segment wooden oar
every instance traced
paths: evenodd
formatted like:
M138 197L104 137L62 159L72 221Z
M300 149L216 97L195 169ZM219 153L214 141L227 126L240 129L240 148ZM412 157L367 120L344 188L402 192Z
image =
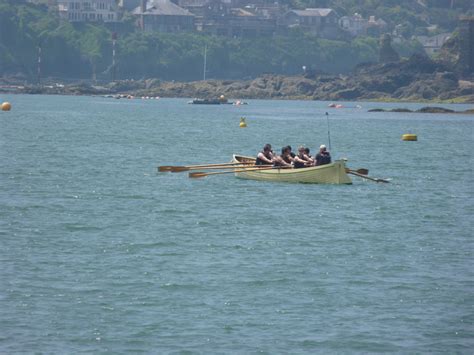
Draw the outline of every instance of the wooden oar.
M346 169L346 173L352 172L356 172L359 173L357 174L368 175L369 171L368 169L363 168L355 170L354 170L347 168Z
M389 183L389 180L387 180L379 178L372 178L362 174L360 174L355 171L349 170L348 173L353 175L358 176L362 178L367 179L372 181L377 182Z
M240 164L242 165L224 166L219 166L199 167L194 167L178 166L172 167L171 172L174 173L182 172L192 170L198 170L202 169L206 170L225 169L245 168L264 167L272 167L272 165L246 165Z
M236 169L231 171L215 172L208 172L210 173L202 172L193 172L189 173L189 177L192 178L200 178L205 177L211 175L226 174L242 172L256 171L263 170L269 170L274 168L272 167L266 167L264 168L260 168L240 169ZM283 167L278 167L281 168Z
M226 166L241 165L246 165L246 163L242 163L238 162L240 163L229 163L209 164L196 165L178 166L158 166L158 171L163 172L169 172L177 168L201 168L217 166L218 167ZM248 164L252 164L254 163L250 163Z

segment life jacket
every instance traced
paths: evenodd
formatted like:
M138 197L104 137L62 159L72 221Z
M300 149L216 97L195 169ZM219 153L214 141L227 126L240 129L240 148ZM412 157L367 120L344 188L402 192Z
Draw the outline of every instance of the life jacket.
M294 163L294 168L303 168L308 167L305 164L295 160ZM304 160L303 157L302 157L298 155L299 158Z
M316 165L321 166L319 165L324 165L332 163L331 162L331 157L329 153L318 153L316 156Z
M259 158L257 154L256 163L254 164L259 165L267 165L272 163L268 163ZM271 160L271 158L270 153L266 154L264 151L260 152L268 159Z

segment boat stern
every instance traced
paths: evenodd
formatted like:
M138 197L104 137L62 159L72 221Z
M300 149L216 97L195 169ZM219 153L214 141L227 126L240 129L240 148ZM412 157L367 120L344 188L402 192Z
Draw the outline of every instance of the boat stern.
M336 160L334 163L337 170L337 183L340 184L352 184L352 181L346 171L346 163L345 165L346 160Z

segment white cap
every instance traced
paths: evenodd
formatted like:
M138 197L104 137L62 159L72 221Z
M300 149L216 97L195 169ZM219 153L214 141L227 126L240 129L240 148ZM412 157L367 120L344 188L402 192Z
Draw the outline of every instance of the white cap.
M320 149L326 149L326 146L324 144L320 146Z

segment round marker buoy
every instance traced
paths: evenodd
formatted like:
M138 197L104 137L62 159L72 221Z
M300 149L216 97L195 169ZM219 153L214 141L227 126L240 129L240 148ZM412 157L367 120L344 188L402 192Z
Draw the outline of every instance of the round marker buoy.
M239 126L240 128L244 128L248 126L247 125L244 117L242 117L240 118L240 122Z
M1 106L2 111L10 111L11 109L11 104L8 102L3 102Z

